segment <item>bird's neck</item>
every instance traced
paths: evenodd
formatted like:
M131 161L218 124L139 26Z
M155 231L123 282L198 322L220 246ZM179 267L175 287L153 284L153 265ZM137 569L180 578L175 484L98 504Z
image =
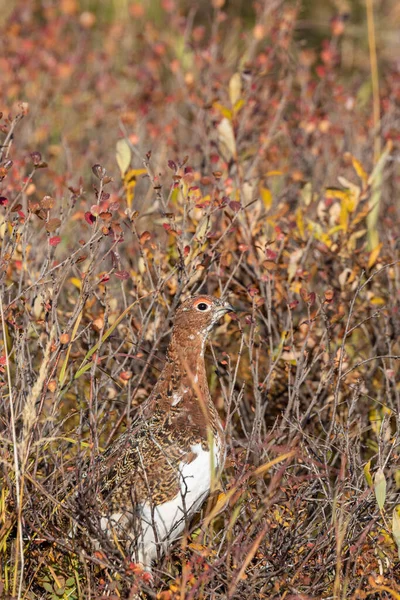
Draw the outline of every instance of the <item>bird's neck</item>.
M175 372L180 372L183 380L181 384L186 384L188 380L194 384L200 383L206 380L206 371L205 367L204 354L206 342L205 335L193 334L182 340L182 338L178 339L173 336L169 345L167 352L167 360L175 366Z
M186 411L191 414L191 426L197 428L200 435L206 440L211 428L214 435L221 435L222 427L215 407L210 396L204 358L204 353L206 338L198 335L186 340L172 338L167 353L167 361L154 391L157 404L164 413L175 407L180 411ZM159 386L167 390L164 394L159 393Z

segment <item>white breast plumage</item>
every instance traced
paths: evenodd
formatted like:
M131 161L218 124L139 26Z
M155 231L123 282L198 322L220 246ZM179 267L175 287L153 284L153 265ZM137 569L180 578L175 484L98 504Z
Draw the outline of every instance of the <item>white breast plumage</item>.
M171 500L153 507L147 503L138 506L138 525L130 535L137 554L136 560L150 569L151 561L164 552L173 540L180 536L190 518L200 507L210 492L212 480L218 471L220 460L220 448L217 442L213 444L213 453L202 448L201 444L192 445L191 450L195 457L190 463L180 463L180 493ZM115 513L108 519L102 519L102 529L109 531L110 525L118 536L118 528L126 530L129 526L128 519L120 513Z

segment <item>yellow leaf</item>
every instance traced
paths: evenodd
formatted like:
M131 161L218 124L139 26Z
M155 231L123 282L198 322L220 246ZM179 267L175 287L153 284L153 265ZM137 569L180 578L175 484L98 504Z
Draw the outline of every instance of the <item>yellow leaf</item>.
M282 172L284 171L279 170L271 170L266 173L265 176L269 177L281 175L285 174Z
M375 494L378 506L381 511L385 503L386 497L386 479L382 468L379 468L375 474L374 483Z
M315 238L320 240L322 242L329 248L331 248L332 244L332 241L328 235L324 233L321 233L317 234L316 232L315 237Z
M296 213L296 223L301 237L304 238L305 229L304 228L304 223L303 212L300 210L302 209L298 209Z
M290 285L290 290L295 294L299 294L302 287L302 282L300 281L295 281ZM296 264L295 266L294 264L292 269L288 268L288 273L291 269L291 271L289 274L289 281L293 278L296 271Z
M383 246L383 243L381 242L371 251L368 262L368 269L371 269L376 262L381 250Z
M241 91L242 87L241 82L241 77L240 73L235 73L231 78L229 82L229 95L232 107L234 107L240 98L241 96Z
M352 191L350 191L350 192L345 202L346 202L346 206L349 213L353 213L356 207L357 203L356 197Z
M340 225L345 233L348 229L349 215L346 202L341 202L341 206L339 220Z
M351 156L353 167L355 170L357 174L365 185L367 184L368 180L368 176L361 163L359 160L352 156Z
M329 229L327 233L328 236L331 236L336 233L343 230L343 226L341 225L335 225L335 226Z
M370 299L370 303L374 305L378 305L379 306L384 305L386 304L386 300L381 297L374 297Z
M261 187L260 191L260 195L265 207L268 209L271 207L273 198L270 189L263 187Z
M371 465L371 460L365 464L364 469L363 468L365 478L368 485L372 490L373 487L373 483L372 476L370 471Z
M141 168L143 169L129 169L124 176L124 184L126 187L131 186L135 186L137 181L137 177L139 177L139 176L147 173L146 169Z
M219 111L222 115L230 121L232 120L232 110L228 108L217 102L215 102L212 107Z
M147 173L146 169L131 169L127 171L123 178L125 190L126 190L127 202L128 208L131 208L134 198L134 189L137 183L137 177Z
M283 517L281 515L280 511L277 509L276 508L273 512L273 516L274 516L276 522L280 524L281 523L283 522Z
M68 280L74 285L74 286L80 290L81 290L82 285L82 281L80 279L73 277Z
M325 192L325 196L330 199L335 199L346 200L348 196L349 192L348 190L342 190L334 188L327 188Z
M233 108L234 112L234 113L238 113L244 105L245 103L243 99L239 99L235 104Z
M171 193L170 198L171 203L176 204L177 204L178 200L178 198L180 191L178 188L174 188Z
M117 141L116 148L116 158L122 177L123 177L125 173L128 169L131 161L131 149L128 143L125 139L121 139Z

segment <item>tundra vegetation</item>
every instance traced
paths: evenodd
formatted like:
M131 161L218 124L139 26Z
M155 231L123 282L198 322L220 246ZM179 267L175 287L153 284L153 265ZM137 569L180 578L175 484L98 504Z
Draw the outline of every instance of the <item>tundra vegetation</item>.
M399 152L400 131L399 8L397 0L326 2L275 0L191 2L187 0L113 1L66 0L0 2L0 319L0 431L1 453L0 531L0 598L92 600L146 597L160 600L317 598L350 599L400 598L400 515L398 511L400 430L400 251ZM129 425L139 404L148 396L163 363L174 311L183 297L200 292L227 295L240 311L219 324L207 353L210 387L227 432L229 450L226 468L213 496L170 553L157 563L152 585L116 542L101 551L89 547L86 532L64 525L78 516L70 511L68 484Z

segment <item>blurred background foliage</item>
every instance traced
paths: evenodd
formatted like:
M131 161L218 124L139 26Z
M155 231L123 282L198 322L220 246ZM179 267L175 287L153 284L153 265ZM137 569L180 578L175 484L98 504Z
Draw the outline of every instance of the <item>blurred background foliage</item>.
M141 580L123 554L107 547L105 555L81 554L86 542L55 521L61 493L85 456L91 458L128 425L138 404L149 394L163 361L172 317L181 297L192 292L228 293L241 312L234 323L226 316L207 356L212 394L226 427L230 451L217 504L222 513L212 513L203 531L196 527L160 565L148 597L163 600L214 598L386 598L399 596L400 517L398 507L400 439L400 271L399 266L400 14L399 1L180 1L0 0L0 278L2 302L0 356L2 491L0 498L0 596L37 598L133 597ZM65 512L73 520L75 510L66 503Z

